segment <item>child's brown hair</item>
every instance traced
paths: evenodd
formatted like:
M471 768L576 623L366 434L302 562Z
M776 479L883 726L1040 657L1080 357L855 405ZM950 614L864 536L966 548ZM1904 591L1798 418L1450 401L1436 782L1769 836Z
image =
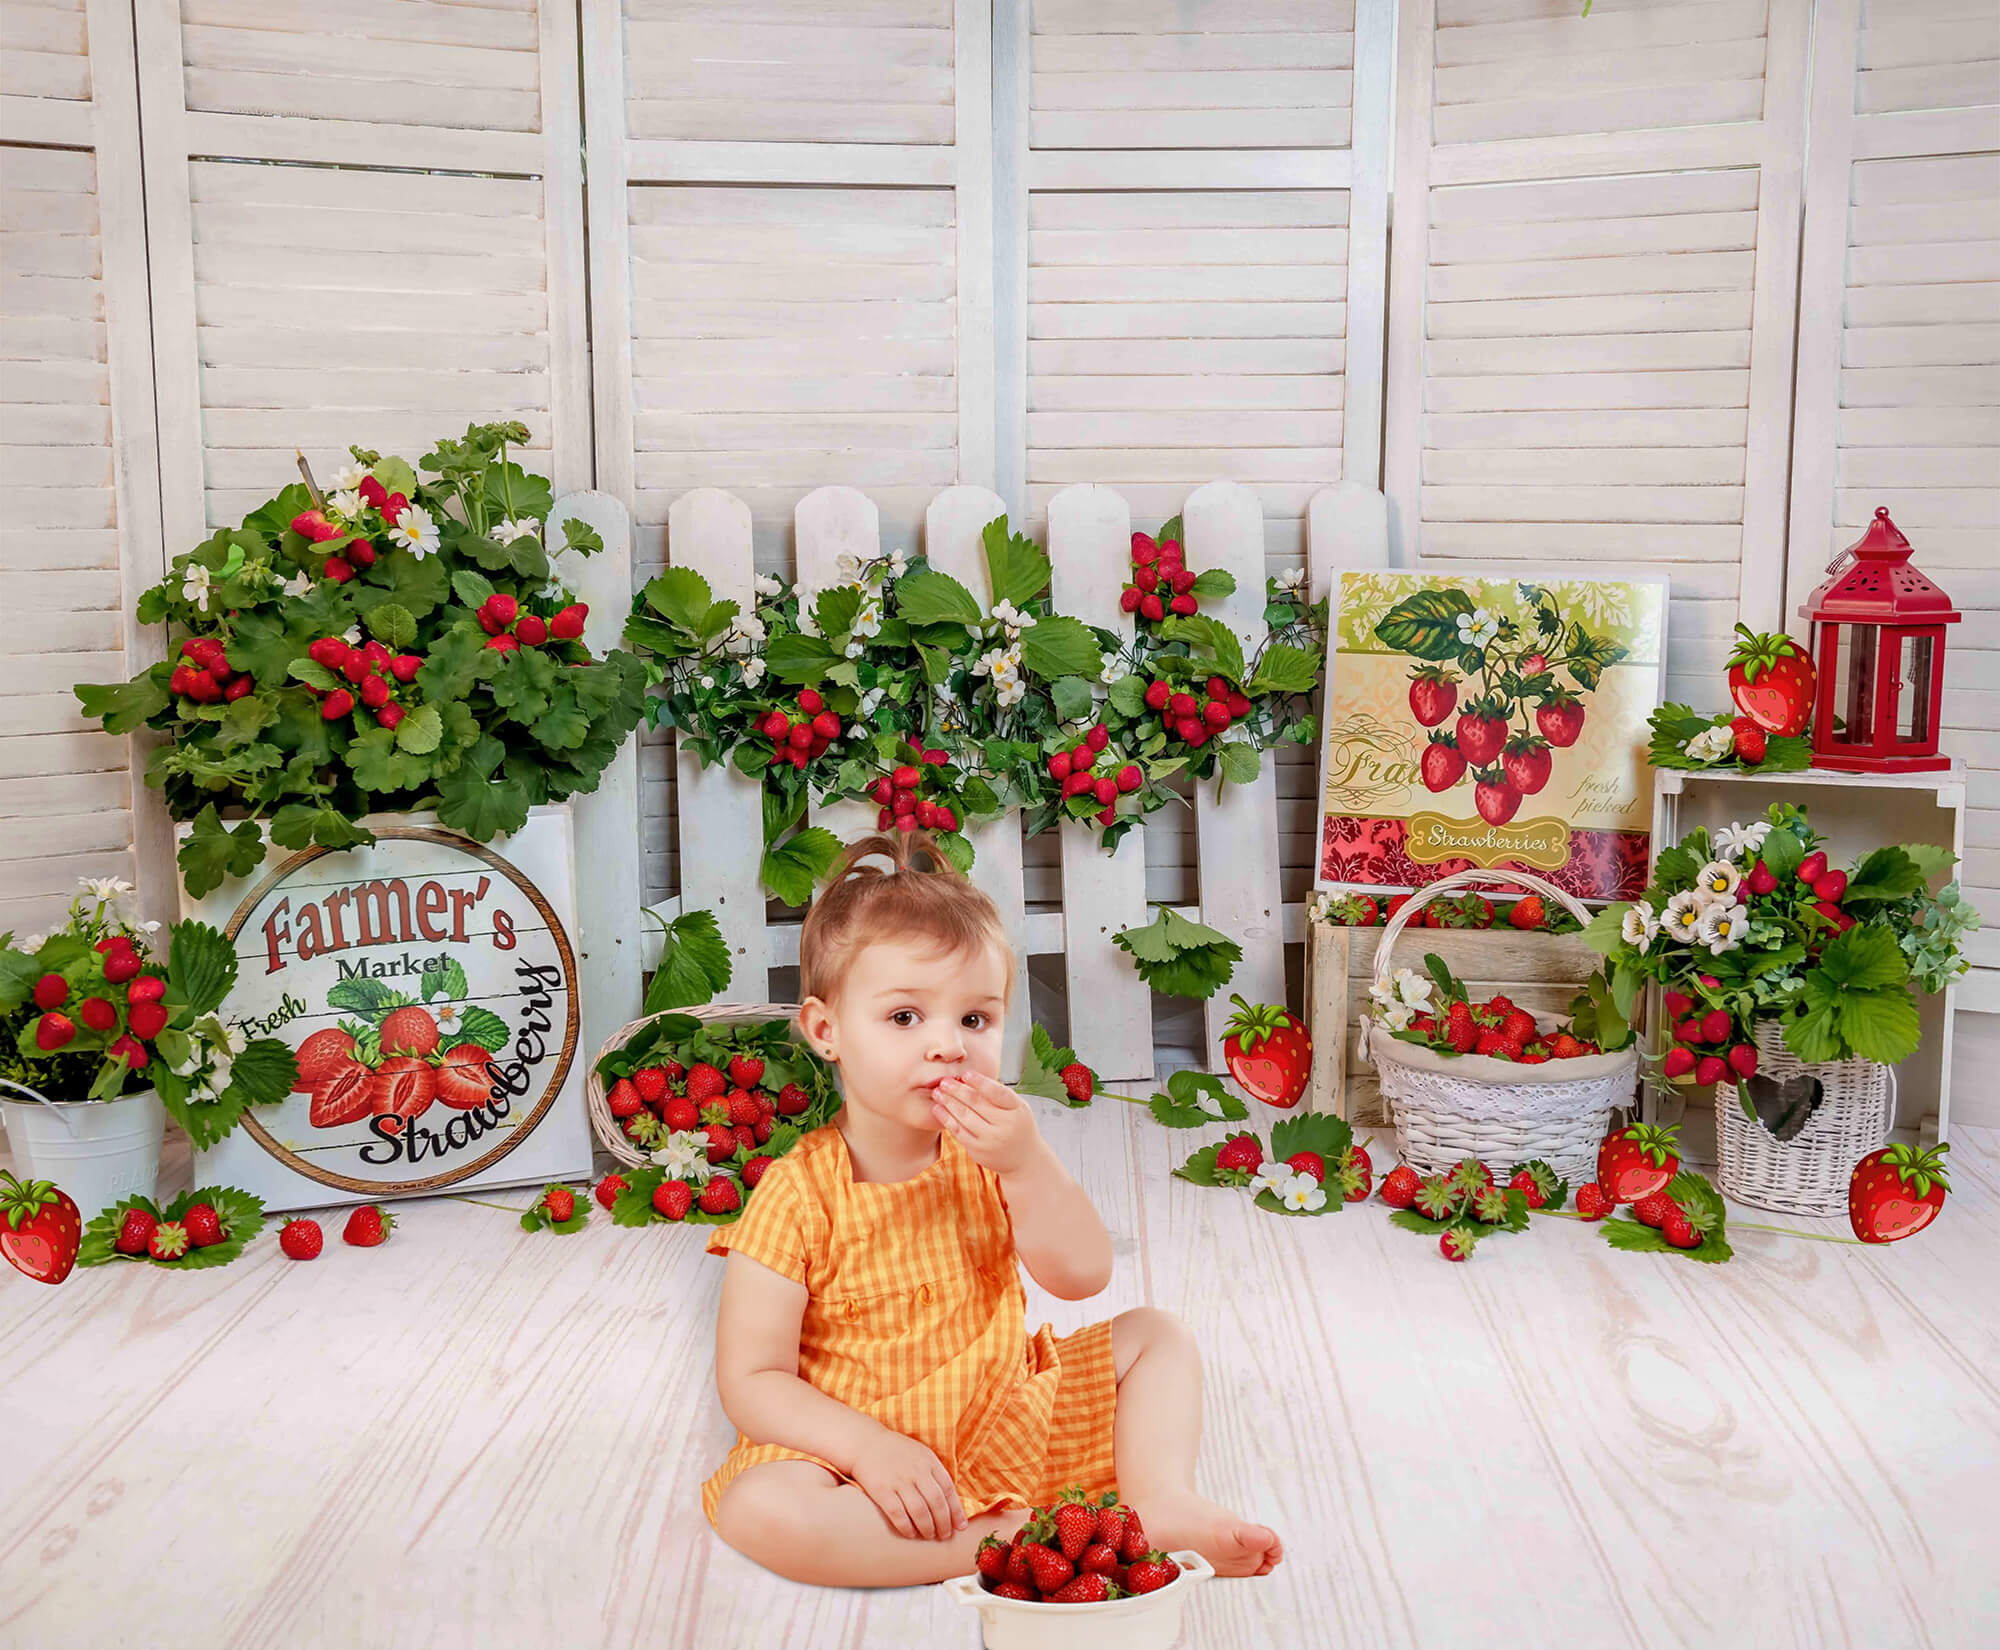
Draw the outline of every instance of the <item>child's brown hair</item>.
M800 934L801 995L828 1001L836 995L854 957L870 939L930 939L948 956L973 952L991 943L1006 959L1011 992L1013 955L998 910L991 899L960 873L927 832L899 832L866 835L847 846L827 886L808 911ZM887 872L861 861L879 856L889 860L893 868Z

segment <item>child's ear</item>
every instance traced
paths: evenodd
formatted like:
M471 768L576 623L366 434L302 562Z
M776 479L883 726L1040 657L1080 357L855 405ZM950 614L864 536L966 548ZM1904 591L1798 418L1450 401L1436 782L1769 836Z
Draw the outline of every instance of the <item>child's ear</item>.
M837 1051L831 1014L825 1002L817 997L807 997L802 1004L797 1017L798 1028L807 1046L816 1054L825 1059L837 1059Z

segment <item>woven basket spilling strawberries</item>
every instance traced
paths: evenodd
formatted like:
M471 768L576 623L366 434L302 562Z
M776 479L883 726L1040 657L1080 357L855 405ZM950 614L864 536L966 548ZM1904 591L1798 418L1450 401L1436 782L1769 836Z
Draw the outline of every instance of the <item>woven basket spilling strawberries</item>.
M606 1178L598 1196L623 1224L644 1224L653 1219L723 1222L735 1219L765 1168L808 1131L831 1119L841 1103L830 1068L794 1038L794 1006L764 1004L683 1008L637 1020L607 1039L586 1081L586 1106L599 1142L627 1170Z
M1586 924L1590 915L1571 895L1528 873L1470 871L1439 879L1411 897L1391 918L1376 953L1372 1012L1364 1018L1362 1050L1372 1062L1394 1117L1401 1157L1425 1172L1444 1173L1463 1159L1509 1162L1542 1161L1572 1183L1587 1180L1614 1109L1630 1102L1636 1081L1638 1054L1629 1030L1595 992L1579 1001L1571 1016L1533 1015L1500 998L1476 1005L1439 961L1430 975L1392 967L1395 942L1433 900L1484 885L1522 885ZM1614 1048L1606 1053L1593 1020L1602 1020Z

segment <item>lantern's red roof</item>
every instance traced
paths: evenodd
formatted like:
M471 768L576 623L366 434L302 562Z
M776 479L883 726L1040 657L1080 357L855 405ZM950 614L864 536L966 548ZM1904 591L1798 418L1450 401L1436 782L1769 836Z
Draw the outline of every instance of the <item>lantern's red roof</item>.
M1957 622L1960 618L1947 593L1909 563L1913 548L1883 508L1878 508L1865 534L1832 565L1829 578L1814 591L1800 611L1807 619L1889 624L1932 624Z

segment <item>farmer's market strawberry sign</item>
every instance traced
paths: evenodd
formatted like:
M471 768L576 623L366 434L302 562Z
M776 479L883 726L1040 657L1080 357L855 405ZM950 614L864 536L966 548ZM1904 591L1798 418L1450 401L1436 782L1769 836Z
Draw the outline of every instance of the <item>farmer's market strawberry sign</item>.
M1482 577L1436 570L1342 573L1329 619L1318 883L1413 887L1463 869L1513 866L1534 869L1584 899L1633 898L1647 882L1650 793L1644 776L1649 717L1659 700L1665 658L1666 580L1654 578Z
M588 1173L591 1151L581 1100L571 832L567 809L533 809L524 829L492 846L481 844L418 817L374 823L374 844L335 851L315 846L267 864L259 876L229 882L197 908L235 944L239 975L221 1016L250 1035L276 1037L295 1051L297 1085L281 1104L264 1108L203 1158L198 1178L222 1178L284 1208L546 1180Z

